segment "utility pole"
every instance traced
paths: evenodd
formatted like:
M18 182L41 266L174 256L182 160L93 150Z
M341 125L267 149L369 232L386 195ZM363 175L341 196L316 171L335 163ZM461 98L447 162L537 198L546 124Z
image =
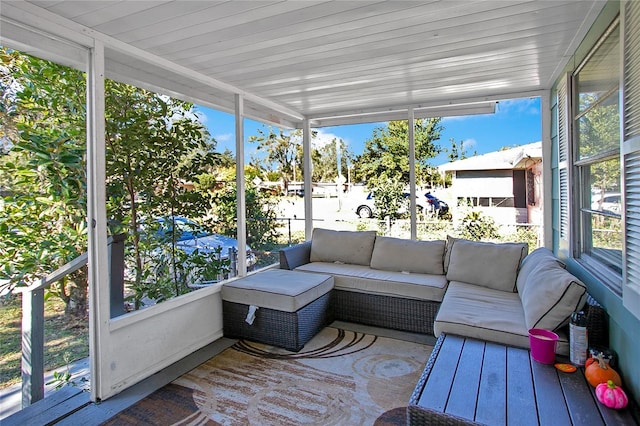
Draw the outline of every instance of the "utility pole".
M341 167L340 144L340 139L335 138L336 146L337 170L336 185L338 201L338 210L341 211L342 207L342 184L343 178L341 174Z

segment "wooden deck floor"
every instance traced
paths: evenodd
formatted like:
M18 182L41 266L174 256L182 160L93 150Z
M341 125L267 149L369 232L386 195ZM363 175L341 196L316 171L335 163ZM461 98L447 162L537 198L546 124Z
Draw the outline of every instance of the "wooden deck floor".
M94 425L102 423L140 400L221 352L235 343L233 339L223 338L203 348L156 374L129 388L117 395L105 401L98 403L91 403L88 393L74 387L65 387L55 392L50 396L0 421L1 426L46 425L52 424L61 425Z
M156 374L129 388L117 395L105 401L98 403L92 403L89 399L89 394L78 388L70 387L63 388L29 407L1 420L0 425L4 426L43 425L96 425L105 421L208 360L234 344L238 340L223 338L203 348ZM354 331L373 334L380 336L407 340L430 345L435 344L435 338L431 336L374 327L337 321L331 325Z
M89 384L90 366L88 357L74 362L64 367L45 373L44 382L44 391L45 399L57 393L56 384L54 377L54 372L63 373L69 372L72 376L75 383L79 386L86 388ZM21 404L22 394L21 383L18 383L0 391L0 426L4 419L21 410Z

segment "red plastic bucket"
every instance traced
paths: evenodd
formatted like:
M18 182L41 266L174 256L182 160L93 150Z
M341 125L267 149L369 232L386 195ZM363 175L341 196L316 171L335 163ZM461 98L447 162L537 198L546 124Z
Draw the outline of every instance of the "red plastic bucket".
M546 364L553 364L555 361L555 354L558 335L551 331L543 329L529 329L529 338L532 358L538 362Z

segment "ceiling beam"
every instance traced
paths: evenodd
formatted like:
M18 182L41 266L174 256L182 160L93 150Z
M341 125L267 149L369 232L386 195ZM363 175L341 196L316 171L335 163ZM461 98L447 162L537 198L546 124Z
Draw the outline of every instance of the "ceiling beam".
M497 101L489 101L480 103L471 104L430 106L431 107L409 107L391 110L373 111L328 117L312 120L313 127L323 127L372 122L384 122L391 121L406 120L408 111L412 109L414 118L448 117L453 116L473 115L484 114L494 114Z

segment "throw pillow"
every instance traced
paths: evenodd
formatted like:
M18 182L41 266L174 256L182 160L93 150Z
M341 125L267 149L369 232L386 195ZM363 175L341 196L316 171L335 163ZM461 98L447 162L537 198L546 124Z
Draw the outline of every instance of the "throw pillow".
M540 247L528 254L521 262L516 282L517 292L522 295L527 279L534 269L541 263L547 261L553 262L562 267L565 265L554 255L552 251L544 247Z
M369 266L376 236L376 231L337 231L318 228L314 228L312 238L310 257L310 262L337 262L349 264L365 265Z
M371 268L390 271L407 272L440 275L444 275L443 264L443 258L445 246L445 241L418 241L380 236L376 238L371 260Z
M446 276L449 281L456 281L474 284L498 290L514 292L516 288L516 279L521 260L525 257L528 251L528 245L524 243L497 243L479 242L457 239L452 246Z
M578 310L584 305L586 298L586 286L556 262L547 260L540 263L529 273L522 292L520 296L523 306L527 328L541 328L551 330L556 330L568 323L571 313Z

